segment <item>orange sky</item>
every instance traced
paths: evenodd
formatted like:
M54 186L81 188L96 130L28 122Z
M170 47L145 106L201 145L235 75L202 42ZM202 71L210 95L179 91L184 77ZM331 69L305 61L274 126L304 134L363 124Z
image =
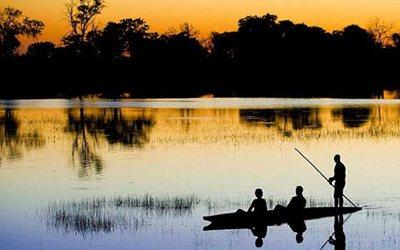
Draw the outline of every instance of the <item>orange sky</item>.
M366 26L371 18L379 17L386 21L397 23L400 19L400 0L394 0L274 0L106 0L107 7L99 18L100 24L104 25L108 20L117 21L122 18L131 17L140 17L146 20L153 31L163 32L172 27L176 27L185 22L191 23L205 37L212 31L232 30L236 28L237 20L247 15L259 15L269 12L277 15L281 19L288 19L298 22L304 22L311 25L317 25L329 30L338 29L350 23L356 23L362 26ZM29 17L42 20L46 26L44 33L38 40L49 40L59 44L60 37L64 35L67 29L63 15L63 4L68 0L0 0L0 8L9 5L19 8Z

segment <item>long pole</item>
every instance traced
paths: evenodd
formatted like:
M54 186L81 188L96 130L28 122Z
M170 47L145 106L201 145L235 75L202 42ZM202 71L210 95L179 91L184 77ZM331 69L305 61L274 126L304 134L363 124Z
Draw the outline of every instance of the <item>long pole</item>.
M326 180L332 187L336 187L331 183L330 183L328 179L314 164L305 156L296 148L295 149L311 166ZM343 194L343 197L350 203L355 207L357 207L347 196Z

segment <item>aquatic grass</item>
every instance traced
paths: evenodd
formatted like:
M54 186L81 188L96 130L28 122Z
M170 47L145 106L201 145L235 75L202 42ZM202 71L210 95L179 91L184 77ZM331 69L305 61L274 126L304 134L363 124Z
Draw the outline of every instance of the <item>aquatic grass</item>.
M198 205L202 200L193 194L188 195L184 196L174 196L158 197L147 194L139 196L118 196L110 200L115 206L120 207L126 207L139 208L163 210L188 210L193 209L195 205Z
M209 197L207 198L202 200L201 204L210 212L213 211L220 211L223 209L234 209L243 208L250 205L251 204L251 200L250 199L230 198L225 197L221 199L212 199Z
M379 209L366 209L366 217L369 219L376 220L391 221L399 221L400 223L400 210L386 209L381 209L383 208Z
M331 200L328 201L321 199L310 197L307 199L307 203L306 206L309 207L332 207L333 205L333 201Z
M164 214L182 215L191 212L195 205L200 204L200 199L194 195L158 197L147 194L140 196L118 196L110 198L102 197L85 198L78 200L54 201L49 203L44 212L44 215L47 225L53 229L60 230L66 233L71 233L71 232L85 236L88 234L109 233L115 230L125 230L129 228L134 228L138 229L146 224L145 222L148 218L145 216L147 211L153 211Z
M268 209L272 209L277 205L279 204L283 206L286 206L288 202L288 200L284 198L281 198L277 199L271 196L272 197L267 198L267 205Z
M46 217L47 225L55 229L60 230L66 233L70 233L71 232L85 236L89 233L91 234L105 232L112 232L115 228L124 229L130 227L135 222L137 223L135 218L128 216L123 213L117 213L107 206L107 200L102 197L97 197L95 198L88 198L80 200L62 201L53 202L49 203L46 212Z

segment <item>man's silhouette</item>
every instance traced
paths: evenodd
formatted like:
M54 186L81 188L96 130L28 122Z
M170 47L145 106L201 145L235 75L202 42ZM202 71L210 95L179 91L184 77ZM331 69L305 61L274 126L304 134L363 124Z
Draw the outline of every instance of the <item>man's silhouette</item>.
M262 189L259 188L255 190L255 193L256 199L253 200L246 213L244 210L240 209L239 209L235 212L241 214L250 213L261 218L267 213L267 205L266 201L263 197L263 193Z
M283 205L278 204L275 206L274 211L275 211L282 215L288 213L295 212L295 213L305 208L306 204L306 200L304 196L303 195L303 187L301 186L297 186L295 192L296 192L296 196L292 197L290 201L286 207L282 206Z
M303 187L301 186L297 186L295 192L296 192L296 196L292 197L288 205L287 204L287 209L297 210L304 209L306 205L306 200L304 196L303 195Z
M329 177L329 182L331 185L334 180L335 182L334 195L335 207L339 207L337 206L343 207L343 191L345 187L346 171L346 169L344 165L340 160L340 155L337 154L334 156L334 160L336 164L334 170L334 176L330 178Z
M252 203L247 212L252 212L256 215L261 216L265 215L267 211L267 207L266 200L262 198L263 194L263 193L262 189L259 189L259 188L255 190L255 193L256 199L254 199Z

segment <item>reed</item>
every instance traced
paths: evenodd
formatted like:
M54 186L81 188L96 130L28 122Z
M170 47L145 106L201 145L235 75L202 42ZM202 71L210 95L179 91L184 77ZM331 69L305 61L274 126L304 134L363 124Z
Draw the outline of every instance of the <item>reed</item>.
M193 207L197 205L202 201L198 197L193 194L188 195L184 196L176 196L158 197L147 194L139 196L118 196L111 199L112 204L118 207L127 207L138 208L168 210L189 210L195 208Z
M71 232L85 236L86 234L91 233L110 232L117 228L129 228L136 219L114 211L107 206L107 200L102 197L97 197L95 198L88 198L80 200L60 201L49 203L46 212L46 217L47 225L58 230L61 230L68 233Z

